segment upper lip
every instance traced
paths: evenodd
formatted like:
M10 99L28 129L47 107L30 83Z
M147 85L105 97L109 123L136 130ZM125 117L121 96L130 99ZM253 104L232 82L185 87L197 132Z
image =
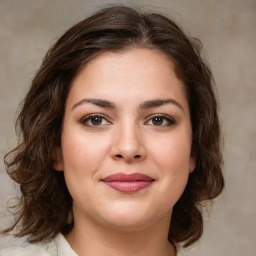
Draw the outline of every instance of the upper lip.
M108 176L102 179L102 181L109 182L117 181L124 182L142 181L154 181L154 179L146 175L139 173L126 174L124 173L117 173Z

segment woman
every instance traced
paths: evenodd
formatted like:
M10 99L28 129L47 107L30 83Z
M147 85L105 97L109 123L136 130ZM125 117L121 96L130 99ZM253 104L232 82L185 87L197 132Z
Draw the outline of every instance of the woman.
M216 198L223 189L224 182L221 170L220 131L211 72L200 55L200 42L185 35L181 29L172 21L161 15L153 13L142 13L127 7L115 6L103 10L82 21L67 31L48 52L39 70L25 99L18 121L21 133L21 144L6 156L7 170L11 178L20 185L21 195L16 212L16 221L5 233L17 228L16 236L27 236L31 245L25 248L11 248L3 250L0 255L117 255L160 255L167 256L182 255L179 245L190 246L202 236L203 224L200 202Z

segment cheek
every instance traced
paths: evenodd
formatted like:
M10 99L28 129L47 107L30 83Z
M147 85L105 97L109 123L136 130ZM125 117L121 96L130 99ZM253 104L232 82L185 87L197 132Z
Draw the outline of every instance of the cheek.
M155 144L151 146L151 151L154 156L155 161L157 161L158 165L164 167L164 169L181 172L184 168L184 171L189 171L189 167L191 148L191 136L189 136L189 133L182 132L178 132L162 138L158 138L157 143L152 143Z
M82 132L76 131L78 132L63 134L62 141L62 152L64 164L64 168L65 176L69 179L75 180L82 183L83 177L86 177L88 182L88 178L90 175L90 180L94 177L94 173L96 172L100 165L104 160L109 151L107 141L102 138L98 135L94 134L87 136Z
M63 133L62 140L62 153L63 159L64 173L66 184L74 202L82 202L86 199L89 205L90 198L94 198L96 193L94 184L97 179L97 171L104 160L108 151L107 146L108 148L107 141L95 135L86 136L78 131L75 132Z
M72 159L73 159L75 163L79 159L81 160L76 164L80 165L84 163L84 162L88 162L90 159L95 158L98 156L100 156L100 152L104 151L104 149L106 146L105 140L98 135L90 134L89 135L84 132L77 129L75 130L77 131L71 132L63 133L62 140L62 152L64 156L63 158L68 162L72 161Z
M166 204L170 205L175 204L183 192L186 186L188 180L189 174L190 153L191 147L191 140L190 136L180 133L179 135L178 132L175 136L171 136L162 140L159 140L157 145L152 149L151 153L155 165L159 170L160 180L162 181L161 192L163 195L168 195L165 200L166 200Z

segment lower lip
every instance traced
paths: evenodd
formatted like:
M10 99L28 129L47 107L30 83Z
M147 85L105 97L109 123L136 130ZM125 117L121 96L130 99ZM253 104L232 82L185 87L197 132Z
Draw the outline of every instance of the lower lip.
M151 185L153 181L128 181L130 182L124 181L105 181L104 183L114 189L120 192L129 193L131 193L139 191Z

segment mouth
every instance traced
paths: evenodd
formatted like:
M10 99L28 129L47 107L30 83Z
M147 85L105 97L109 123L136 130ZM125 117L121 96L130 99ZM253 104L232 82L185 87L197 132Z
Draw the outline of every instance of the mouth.
M117 173L112 175L108 176L101 180L103 182L110 187L120 192L127 193L131 193L136 192L148 187L149 186L155 181L154 179L146 175L138 173L128 174L121 173Z

